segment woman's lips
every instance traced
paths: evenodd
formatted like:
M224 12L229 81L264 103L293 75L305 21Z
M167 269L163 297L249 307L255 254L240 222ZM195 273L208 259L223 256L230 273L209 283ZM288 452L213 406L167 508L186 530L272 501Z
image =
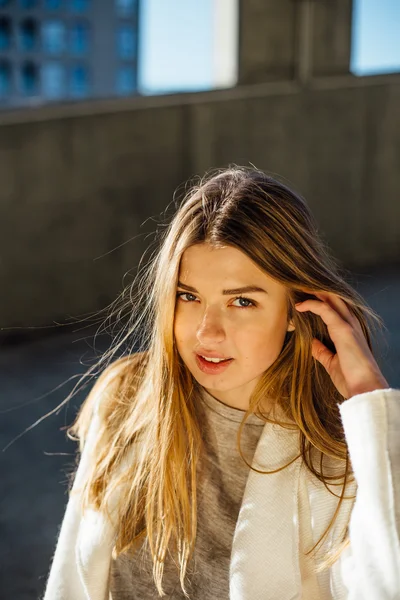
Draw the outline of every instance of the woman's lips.
M209 374L218 374L222 372L227 369L234 359L232 358L219 363L215 363L207 361L200 356L201 355L196 354L196 361L199 368L203 372Z

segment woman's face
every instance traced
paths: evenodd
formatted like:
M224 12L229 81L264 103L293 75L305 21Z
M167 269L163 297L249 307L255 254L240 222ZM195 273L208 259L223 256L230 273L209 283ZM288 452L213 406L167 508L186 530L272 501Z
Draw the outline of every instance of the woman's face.
M210 394L227 405L244 410L248 408L250 396L263 373L278 357L282 349L286 332L295 328L287 322L286 288L265 274L242 252L234 247L212 248L207 244L203 243L188 248L182 256L179 273L174 323L174 334L179 355L193 376ZM204 371L213 368L196 356L208 353L218 357L233 359L222 367L217 367L219 372L209 373ZM237 292L237 288L243 288L248 286L260 288L265 291L249 291Z

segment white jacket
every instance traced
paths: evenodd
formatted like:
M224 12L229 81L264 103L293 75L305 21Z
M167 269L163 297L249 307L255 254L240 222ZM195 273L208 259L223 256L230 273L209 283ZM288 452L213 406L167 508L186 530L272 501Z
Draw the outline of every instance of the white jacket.
M270 475L263 475L250 470L233 538L229 575L230 600L400 600L400 390L390 388L357 395L346 401L339 408L358 488L356 500L344 500L333 531L323 545L322 552L340 536L350 514L350 545L331 568L317 575L312 574L313 560L303 555L320 537L331 520L338 501L308 470L299 458L283 471ZM77 495L71 494L66 508L43 600L109 600L109 576L115 532L102 514L88 509L82 517L79 511ZM298 433L266 423L257 445L252 466L261 470L272 470L286 463L298 453ZM73 489L77 489L82 481L100 417L95 413L75 478ZM354 495L354 483L346 490L346 496ZM330 488L340 496L340 485Z

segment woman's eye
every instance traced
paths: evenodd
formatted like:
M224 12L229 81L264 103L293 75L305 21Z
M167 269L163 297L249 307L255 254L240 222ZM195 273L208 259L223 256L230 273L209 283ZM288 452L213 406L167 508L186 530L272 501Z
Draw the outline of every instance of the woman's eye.
M179 292L178 294L177 292L177 298L180 298L184 296L192 296L190 297L194 298L196 297L192 294L183 292ZM188 302L188 300L185 300L183 301Z
M234 307L241 308L248 308L255 307L256 303L253 301L247 298L243 297L238 297L234 299L234 302L238 302L237 301L246 303L244 304L246 305L237 306L237 305ZM192 294L185 292L179 292L176 294L177 298L190 297L194 299L197 297ZM187 299L182 301L186 302L191 302L191 300L186 298Z
M247 298L243 297L239 297L235 299L235 303L237 301L243 301L247 304L238 307L241 308L250 308L255 306L255 302Z

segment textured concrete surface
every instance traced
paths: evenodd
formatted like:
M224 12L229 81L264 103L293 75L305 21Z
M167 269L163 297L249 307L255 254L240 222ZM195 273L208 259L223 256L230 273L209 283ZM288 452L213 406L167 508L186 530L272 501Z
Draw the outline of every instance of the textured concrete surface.
M27 432L1 453L0 538L0 600L37 600L42 593L55 544L55 540L67 502L67 475L75 465L74 453L76 445L65 438L64 426L70 425L80 403L87 393L89 386L57 415L50 416L33 429ZM11 345L0 343L0 379L1 383L0 406L0 438L1 450L35 421L60 403L71 389L74 381L67 383L68 378L83 373L94 355L92 333L88 331L76 331ZM376 345L378 362L391 387L400 387L400 313L399 309L400 287L400 268L392 267L374 272L358 274L355 286L363 295L371 306L383 317L389 332ZM104 337L96 340L96 353L103 351L108 347L109 339Z
M239 33L240 44L239 65L239 84L258 83L269 81L280 81L305 76L304 67L307 74L315 76L349 73L351 46L352 0L337 0L333 2L317 2L310 0L276 2L275 0L247 0L240 4Z

